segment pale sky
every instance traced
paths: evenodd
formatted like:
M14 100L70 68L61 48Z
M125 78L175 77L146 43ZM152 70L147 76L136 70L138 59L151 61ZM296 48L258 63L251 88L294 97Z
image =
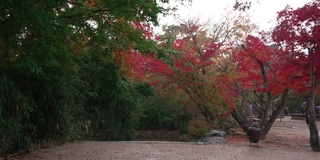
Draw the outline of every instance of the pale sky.
M294 8L301 7L305 4L313 0L248 0L252 2L252 6L249 13L252 16L251 21L259 26L260 29L264 30L268 30L276 25L276 20L277 12L282 10L288 5ZM176 13L178 14L185 20L197 17L201 17L205 21L209 19L213 20L218 18L224 13L224 9L229 6L233 6L236 0L193 0L192 7L179 6L179 10ZM169 24L173 24L176 22L175 18L171 16L172 17L166 17L160 18L160 25ZM239 0L240 2L244 0Z

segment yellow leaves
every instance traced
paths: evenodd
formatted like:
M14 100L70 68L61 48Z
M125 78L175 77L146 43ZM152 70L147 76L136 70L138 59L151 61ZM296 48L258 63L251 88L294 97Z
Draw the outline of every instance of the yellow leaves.
M253 24L251 24L249 15L244 12L237 12L233 10L229 10L231 11L226 11L217 22L212 24L210 31L210 36L214 38L215 40L220 42L224 44L225 45L233 44L234 45L243 43L245 37L253 32L255 28Z

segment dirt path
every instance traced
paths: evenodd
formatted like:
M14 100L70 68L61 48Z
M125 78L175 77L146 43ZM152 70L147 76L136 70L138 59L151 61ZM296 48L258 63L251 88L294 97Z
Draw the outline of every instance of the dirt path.
M25 160L87 160L91 159L94 160L98 159L111 160L117 159L148 160L176 159L187 160L201 159L204 160L214 159L229 160L243 159L250 160L262 159L279 160L301 160L305 159L312 160L316 160L320 159L320 153L312 152L308 143L309 135L308 127L305 123L305 121L297 120L291 120L287 117L282 120L282 122L278 119L272 128L266 140L259 142L259 146L250 145L244 134L237 136L227 136L228 144L214 145L199 145L194 142L170 142L148 141L118 142L99 142L85 141L70 143L56 147L32 151L30 154L24 157ZM320 126L318 123L318 129Z

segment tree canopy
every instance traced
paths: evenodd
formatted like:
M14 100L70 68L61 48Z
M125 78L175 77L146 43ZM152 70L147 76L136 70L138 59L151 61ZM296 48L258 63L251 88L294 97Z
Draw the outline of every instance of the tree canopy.
M140 109L138 105L138 98L140 94L135 85L128 81L116 62L114 53L119 50L124 51L132 49L139 50L143 53L153 49L153 44L149 39L148 31L144 27L151 23L157 25L158 14L167 14L170 9L163 6L170 1L166 0L155 1L143 0L58 0L30 1L5 0L0 2L0 110L0 156L5 155L25 148L35 143L39 144L53 140L69 140L81 138L99 140L126 140L134 138L133 130L139 121Z

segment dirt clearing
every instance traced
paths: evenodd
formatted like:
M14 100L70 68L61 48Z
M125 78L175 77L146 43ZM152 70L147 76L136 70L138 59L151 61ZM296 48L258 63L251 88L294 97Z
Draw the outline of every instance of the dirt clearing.
M32 150L30 154L25 155L23 159L28 160L96 160L100 159L107 160L123 159L138 160L157 160L170 159L193 160L199 159L204 160L218 159L225 160L243 160L241 159L250 160L262 159L279 160L300 160L304 159L313 160L320 160L320 153L316 152L312 152L309 143L309 131L305 121L299 120L291 120L289 116L281 120L277 119L268 136L267 139L259 142L259 146L253 145L250 146L248 140L243 133L235 136L227 136L228 144L208 145L200 145L195 142L175 142L153 141L141 141L119 142L103 142L83 141L71 143L44 149ZM318 129L320 126L318 123Z

